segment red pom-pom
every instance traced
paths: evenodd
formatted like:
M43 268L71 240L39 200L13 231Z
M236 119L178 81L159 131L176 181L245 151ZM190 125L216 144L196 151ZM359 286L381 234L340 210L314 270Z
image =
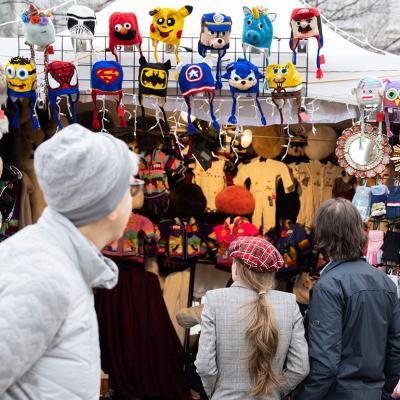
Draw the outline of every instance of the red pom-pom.
M127 122L124 118L120 118L120 128L126 128L127 126Z
M98 119L94 119L92 122L92 125L93 129L97 130L100 129L100 121Z
M316 72L316 78L318 79L322 79L323 77L323 72L321 68L318 68Z
M49 55L54 55L54 49L52 45L49 45L47 50Z
M376 122L382 122L383 120L383 112L379 111L380 112L377 112L376 118Z

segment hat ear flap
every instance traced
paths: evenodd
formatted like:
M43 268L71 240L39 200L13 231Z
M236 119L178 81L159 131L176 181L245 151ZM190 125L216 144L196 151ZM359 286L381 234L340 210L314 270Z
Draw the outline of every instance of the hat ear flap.
M149 15L151 16L155 16L156 15L160 12L161 8L160 7L157 7L153 8L153 9L149 11Z
M244 5L243 10L245 16L253 14L252 13L252 11L249 7L245 6Z

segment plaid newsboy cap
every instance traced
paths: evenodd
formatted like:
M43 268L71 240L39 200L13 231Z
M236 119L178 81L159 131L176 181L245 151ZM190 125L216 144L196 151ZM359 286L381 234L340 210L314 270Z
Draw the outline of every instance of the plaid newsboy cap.
M236 259L242 263L247 268L256 272L276 272L284 265L284 261L278 250L269 242L265 239L261 238L242 236L234 240L229 247L229 252L231 257Z

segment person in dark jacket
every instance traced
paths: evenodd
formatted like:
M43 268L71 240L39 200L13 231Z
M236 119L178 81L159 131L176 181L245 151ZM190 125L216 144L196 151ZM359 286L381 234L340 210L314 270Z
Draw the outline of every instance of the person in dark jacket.
M385 273L370 266L361 256L366 243L366 239L361 218L357 210L349 201L342 199L331 199L324 203L318 212L315 221L315 237L317 248L330 261L323 270L320 278L313 291L310 306L307 317L310 364L310 373L294 400L372 400L389 399L400 376L400 306L395 286Z

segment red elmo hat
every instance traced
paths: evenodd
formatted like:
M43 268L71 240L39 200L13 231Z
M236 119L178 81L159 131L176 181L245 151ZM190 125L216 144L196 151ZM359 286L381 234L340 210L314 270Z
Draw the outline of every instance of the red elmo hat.
M255 207L255 200L252 194L243 186L233 185L234 186L229 186L217 194L215 201L216 207L219 212L230 215L249 215L253 214Z

